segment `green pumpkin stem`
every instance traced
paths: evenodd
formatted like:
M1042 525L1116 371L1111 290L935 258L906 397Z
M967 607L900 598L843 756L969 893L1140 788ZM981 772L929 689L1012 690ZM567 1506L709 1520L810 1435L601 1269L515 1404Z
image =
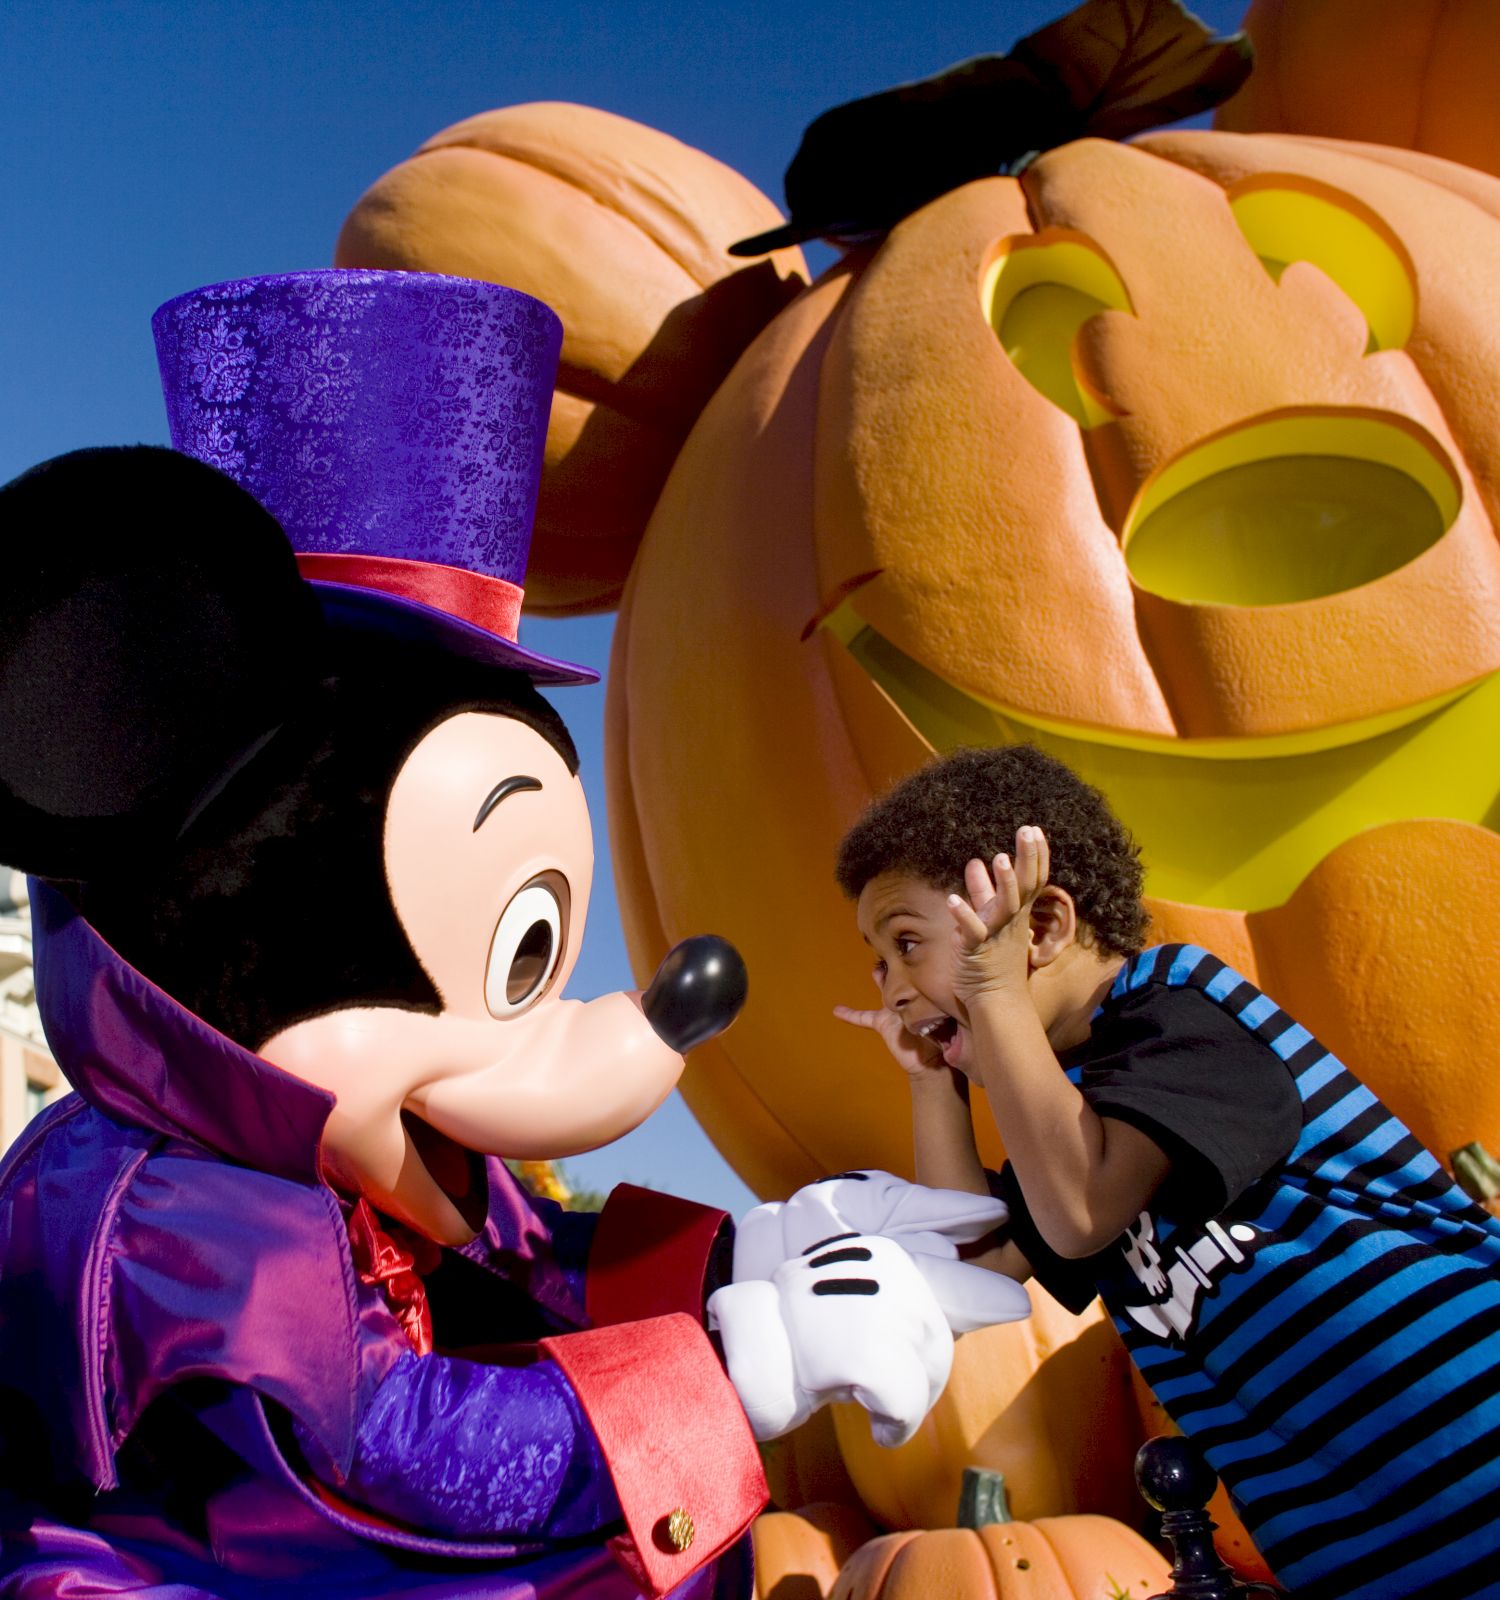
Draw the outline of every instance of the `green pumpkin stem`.
M1003 1475L996 1471L975 1467L966 1467L963 1472L957 1519L958 1527L975 1530L985 1526L1008 1523L1012 1518L1007 1499Z
M1473 1142L1451 1153L1450 1161L1456 1181L1466 1194L1482 1204L1500 1197L1500 1165L1479 1142Z

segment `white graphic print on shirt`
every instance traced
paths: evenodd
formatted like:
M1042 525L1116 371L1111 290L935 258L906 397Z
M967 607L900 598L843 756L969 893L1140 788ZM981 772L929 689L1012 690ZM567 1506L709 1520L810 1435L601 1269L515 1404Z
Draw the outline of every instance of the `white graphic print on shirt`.
M1120 1246L1126 1262L1148 1298L1145 1304L1127 1303L1122 1309L1142 1330L1161 1339L1186 1338L1191 1331L1201 1294L1213 1291L1216 1279L1249 1263L1245 1248L1256 1240L1258 1230L1241 1222L1226 1228L1211 1220L1200 1230L1178 1228L1170 1241L1157 1242L1154 1218L1145 1210L1121 1237Z

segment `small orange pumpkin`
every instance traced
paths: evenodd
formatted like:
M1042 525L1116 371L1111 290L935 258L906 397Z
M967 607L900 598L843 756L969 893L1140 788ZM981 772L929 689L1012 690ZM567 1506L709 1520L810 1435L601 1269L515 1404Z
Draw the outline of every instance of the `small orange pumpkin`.
M1098 1301L1080 1316L1069 1312L1039 1286L1028 1284L1033 1310L1029 1319L967 1333L958 1341L949 1385L910 1441L892 1450L875 1445L865 1412L849 1404L833 1408L839 1444L850 1475L869 1514L888 1529L938 1528L952 1523L966 1467L998 1470L1010 1489L1015 1515L1024 1521L1081 1511L1138 1523L1145 1508L1133 1485L1132 1462L1143 1437L1132 1396L1130 1361Z
M757 1518L752 1528L755 1563L755 1600L827 1600L839 1571L855 1550L875 1536L876 1530L861 1513L847 1506L827 1502L807 1505L795 1512L768 1512Z
M1217 112L1216 126L1238 132L1278 132L1329 136L1427 152L1491 173L1500 173L1500 99L1495 94L1494 64L1500 49L1500 10L1486 0L1253 0L1242 22L1256 48L1256 68L1242 89Z
M1145 1600L1166 1590L1171 1572L1164 1558L1133 1530L1106 1517L1087 1515L1045 1518L1030 1522L1009 1520L997 1474L986 1474L987 1500L996 1507L999 1520L971 1519L984 1525L890 1534L862 1545L842 1568L829 1600L1023 1600Z

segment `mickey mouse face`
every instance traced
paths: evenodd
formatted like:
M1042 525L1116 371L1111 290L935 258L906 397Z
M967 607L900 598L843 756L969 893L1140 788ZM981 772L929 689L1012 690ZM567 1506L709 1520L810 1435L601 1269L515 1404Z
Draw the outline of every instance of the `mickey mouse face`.
M615 994L584 1004L558 998L578 957L592 870L591 830L582 786L553 746L527 724L501 715L462 710L431 729L413 748L391 785L383 845L391 900L411 945L442 1000L437 1014L390 1006L348 1006L294 1024L265 1041L261 1055L337 1096L322 1145L330 1178L445 1243L464 1243L483 1214L484 1192L471 1152L530 1158L559 1157L599 1146L636 1127L660 1104L680 1076L683 1058L656 1036L635 995Z
M744 998L743 966L716 940L673 952L646 997L618 992L584 1004L559 998L578 955L593 868L590 823L565 730L519 669L451 654L360 617L325 619L276 522L227 477L172 452L142 448L62 457L0 490L0 519L16 558L0 606L0 827L11 860L58 881L116 953L200 1021L335 1097L319 1152L328 1178L445 1244L471 1238L487 1207L480 1155L552 1158L599 1146L638 1125L678 1081L684 1051L728 1024ZM133 540L117 535L120 504L154 508Z

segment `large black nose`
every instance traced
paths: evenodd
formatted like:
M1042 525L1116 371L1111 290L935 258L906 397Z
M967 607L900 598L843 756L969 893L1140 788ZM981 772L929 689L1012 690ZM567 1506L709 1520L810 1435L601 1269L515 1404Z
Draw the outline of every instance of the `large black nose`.
M642 1002L645 1016L659 1037L681 1055L723 1032L737 1016L746 999L748 983L745 965L737 950L725 940L712 934L692 937L676 945L663 960Z

